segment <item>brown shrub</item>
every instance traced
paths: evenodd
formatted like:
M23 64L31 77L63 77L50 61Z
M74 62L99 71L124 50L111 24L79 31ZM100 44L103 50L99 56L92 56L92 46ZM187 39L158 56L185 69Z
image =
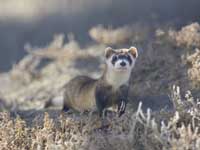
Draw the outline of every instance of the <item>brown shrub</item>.
M174 40L177 46L181 46L189 48L194 47L198 47L199 49L200 45L200 25L197 23L192 23L192 24L182 27L183 28L179 31L175 31L171 30L169 31L169 35L172 39L173 40Z

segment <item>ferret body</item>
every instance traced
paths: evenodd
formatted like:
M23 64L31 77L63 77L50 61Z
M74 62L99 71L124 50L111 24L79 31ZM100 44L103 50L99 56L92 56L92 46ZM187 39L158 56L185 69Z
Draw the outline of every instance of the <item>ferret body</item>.
M102 76L98 79L94 79L87 76L78 76L69 81L64 87L65 92L64 93L64 101L63 110L67 110L71 108L80 112L89 111L93 111L97 110L102 117L104 110L110 107L117 107L118 112L120 117L124 113L126 108L127 100L129 85L129 80L131 73L133 67L134 67L136 59L138 55L137 49L134 46L129 49L117 49L115 50L109 47L105 51L105 55L106 67Z

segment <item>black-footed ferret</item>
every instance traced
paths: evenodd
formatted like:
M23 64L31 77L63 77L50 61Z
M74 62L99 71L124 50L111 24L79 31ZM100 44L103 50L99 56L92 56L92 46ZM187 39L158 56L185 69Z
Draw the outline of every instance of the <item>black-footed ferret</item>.
M133 67L134 67L136 59L138 55L137 49L135 47L131 47L128 49L113 49L109 47L105 49L105 58L106 66L103 75L98 79L94 79L87 76L78 76L69 81L64 87L65 92L64 93L64 103L63 110L67 110L71 108L80 112L93 110L97 110L102 117L104 111L108 108L113 106L117 106L117 110L120 117L124 113L126 108L127 100L129 85L129 80L131 73Z

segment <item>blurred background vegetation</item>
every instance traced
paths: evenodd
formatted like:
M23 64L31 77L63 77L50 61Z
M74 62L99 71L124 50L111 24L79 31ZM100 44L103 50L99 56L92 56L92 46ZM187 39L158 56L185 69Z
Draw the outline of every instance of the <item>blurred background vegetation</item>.
M148 25L170 24L179 29L182 26L199 20L200 12L199 8L200 4L199 0L146 0L93 0L47 0L43 1L39 0L0 0L0 72L2 72L10 69L12 65L17 62L25 55L24 46L27 43L31 43L32 45L43 46L51 41L54 35L60 33L66 34L71 33L75 34L75 38L83 46L94 41L88 36L88 30L92 27L101 24L107 26L117 27L129 24L133 24L138 22L142 22Z

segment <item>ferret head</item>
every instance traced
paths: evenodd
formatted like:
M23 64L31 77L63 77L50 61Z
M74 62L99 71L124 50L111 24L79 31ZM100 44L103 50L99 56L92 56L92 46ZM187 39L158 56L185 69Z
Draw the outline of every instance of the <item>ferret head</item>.
M119 72L130 72L134 66L135 64L136 58L137 60L138 54L137 49L135 47L131 47L128 49L112 49L111 47L107 47L105 51L105 55L107 67L110 71L111 70L121 73Z

